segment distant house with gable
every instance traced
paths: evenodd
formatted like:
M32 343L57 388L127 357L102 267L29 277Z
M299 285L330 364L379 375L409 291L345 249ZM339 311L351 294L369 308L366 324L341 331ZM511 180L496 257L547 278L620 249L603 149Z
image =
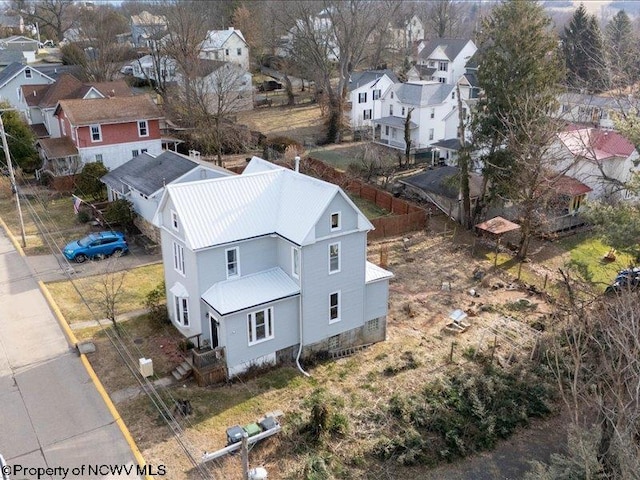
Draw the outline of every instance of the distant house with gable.
M249 47L241 31L231 27L225 30L213 30L208 32L206 38L202 43L200 47L200 56L205 59L229 62L236 64L248 71L250 69L249 60Z
M166 31L167 25L164 17L152 14L147 11L142 11L140 14L131 16L130 20L131 40L135 47L150 47L149 42L157 38L161 33Z
M478 49L472 40L452 38L437 38L430 40L424 40L417 43L417 52L416 65L434 69L431 79L443 83L455 84L459 78L466 73L466 64L473 56Z
M43 73L37 68L20 63L14 62L0 72L0 101L8 102L11 106L19 110L26 115L26 109L24 108L24 100L22 96L22 87L28 85L51 85L55 80L49 76Z
M356 130L366 127L372 128L374 118L375 119L382 117L382 98L393 84L399 82L393 71L388 70L374 70L359 72L352 72L350 76L348 85L350 112L349 110L350 124L352 129Z

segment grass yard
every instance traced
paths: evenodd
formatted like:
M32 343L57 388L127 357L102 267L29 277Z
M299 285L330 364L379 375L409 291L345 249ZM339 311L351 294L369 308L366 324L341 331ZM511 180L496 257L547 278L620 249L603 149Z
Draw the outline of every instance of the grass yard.
M583 232L560 240L558 244L568 252L570 256L570 264L580 271L584 278L596 286L599 287L610 284L619 270L625 268L634 263L634 259L631 255L618 252L616 255L616 260L612 262L604 262L603 258L610 248L604 244L590 232Z
M363 198L358 196L353 195L349 195L349 197L369 220L386 216L390 215L390 212L380 207L374 203Z
M246 125L251 129L258 131L269 137L280 136L286 136L304 144L305 140L317 140L324 132L324 119L321 115L320 108L317 104L292 107L275 107L255 109L237 114L238 123Z
M47 188L36 186L38 187L29 187L21 203L24 223L27 248L25 250L25 254L42 254L51 253L52 248L57 250L73 239L85 234L87 230L87 225L78 223L73 210L73 206L70 195L60 198L53 198ZM8 178L0 176L0 216L15 235L20 237L20 224L16 206L12 199ZM47 236L55 241L56 245L51 245L46 242L40 232L43 224L48 226L55 225L56 231L47 230Z
M117 303L117 312L121 314L144 308L146 295L158 285L163 279L163 264L156 264L139 267L128 271L114 272L108 272L108 261L105 261L105 275L99 275L74 279L70 281L54 282L46 284L66 319L69 324L106 317L97 303L102 298L96 290L104 286L105 276L109 280L121 281L119 276L123 276L122 298ZM86 306L85 301L89 304L91 310ZM82 292L82 296L77 292Z
M344 171L346 171L351 163L355 162L362 148L359 144L354 146L344 146L332 147L321 149L315 149L310 151L309 156L325 162L338 169Z

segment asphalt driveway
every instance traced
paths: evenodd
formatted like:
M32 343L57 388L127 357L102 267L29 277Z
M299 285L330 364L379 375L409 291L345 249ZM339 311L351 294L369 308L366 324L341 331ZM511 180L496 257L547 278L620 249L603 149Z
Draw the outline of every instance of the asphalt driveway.
M31 255L27 257L27 261L33 272L36 279L46 282L51 282L63 280L67 280L74 277L82 277L100 274L104 272L104 264L105 260L89 260L81 264L70 262L60 253L53 255ZM151 254L146 252L144 248L139 246L130 244L130 250L127 254L117 258L110 258L111 263L114 267L115 271L126 270L144 265L162 262L162 257L160 252Z

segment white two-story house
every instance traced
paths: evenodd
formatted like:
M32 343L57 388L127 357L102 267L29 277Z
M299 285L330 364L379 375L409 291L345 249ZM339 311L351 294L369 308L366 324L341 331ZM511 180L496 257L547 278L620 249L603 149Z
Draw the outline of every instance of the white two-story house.
M350 112L349 113L349 120L351 128L355 130L372 127L374 119L382 118L382 98L387 92L393 84L398 83L396 75L390 70L374 70L376 71L353 72L350 76L350 80L348 84Z
M206 38L200 46L200 57L209 60L215 60L233 63L248 71L250 67L249 62L249 47L240 30L230 27L226 30L213 30L208 32Z
M446 84L435 81L425 82L411 82L394 84L382 99L382 117L373 121L380 127L378 142L392 148L405 151L405 128L408 115L410 114L409 124L412 154L419 155L427 152L432 153L432 146L438 142L450 139L457 139L460 112L465 122L468 121L470 110L466 103L469 97L470 88L464 77L460 83L460 92L463 103L463 109L461 113L458 108L457 89L456 84Z
M417 48L417 54L416 65L434 69L431 75L433 80L443 83L455 84L459 78L466 73L465 67L467 63L473 56L478 49L472 40L447 38L437 38L431 40L419 42ZM411 79L411 71L407 74Z
M239 374L251 367L283 361L297 361L300 368L300 359L316 351L336 351L349 347L377 342L385 339L389 272L368 262L366 258L367 233L373 226L338 186L271 164L254 156L242 175L177 184L167 185L154 220L161 232L168 310L172 322L185 337L198 339L198 344L216 352L223 362L229 377Z

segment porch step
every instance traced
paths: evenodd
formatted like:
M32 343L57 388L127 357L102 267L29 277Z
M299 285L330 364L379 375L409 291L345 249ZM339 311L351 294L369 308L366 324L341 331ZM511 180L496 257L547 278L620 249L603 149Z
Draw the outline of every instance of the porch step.
M367 348L373 344L365 344L363 345L355 346L337 350L331 351L329 353L332 359L337 359L346 357L350 356Z
M189 377L193 373L193 369L189 362L184 361L173 370L172 373L173 377L178 381L181 381Z

